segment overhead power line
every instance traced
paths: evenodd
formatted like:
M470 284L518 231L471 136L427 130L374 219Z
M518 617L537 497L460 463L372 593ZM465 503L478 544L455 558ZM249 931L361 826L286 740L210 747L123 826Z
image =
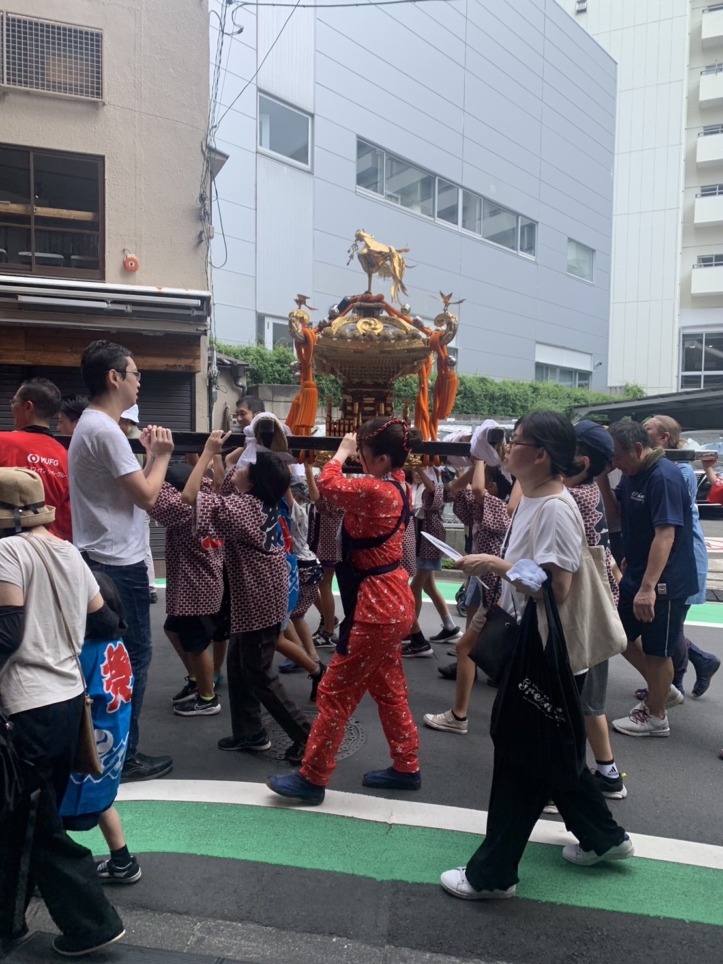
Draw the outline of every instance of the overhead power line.
M315 9L319 10L336 8L357 7L370 7L415 3L440 2L449 3L453 0L363 0L363 2L333 3L300 3L296 4L269 0L269 2L260 2L260 0L239 0L239 6L260 8L269 7L287 7Z

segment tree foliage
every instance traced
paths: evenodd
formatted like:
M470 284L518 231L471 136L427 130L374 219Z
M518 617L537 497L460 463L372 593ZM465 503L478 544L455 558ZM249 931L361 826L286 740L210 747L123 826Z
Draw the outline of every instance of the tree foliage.
M559 411L569 415L575 406L609 402L612 396L606 393L567 388L557 383L516 380L497 381L485 376L460 374L454 414L463 415L517 418L529 411L546 409ZM291 367L296 358L292 348L278 346L271 351L263 346L233 345L216 342L217 350L226 355L249 363L248 384L294 384L296 380ZM417 376L408 376L398 380L394 386L395 405L400 410L406 399L410 399L413 407L417 394ZM324 404L327 396L331 395L336 406L341 402L341 384L333 376L317 376L320 404ZM625 385L622 398L640 398L646 394L639 385Z

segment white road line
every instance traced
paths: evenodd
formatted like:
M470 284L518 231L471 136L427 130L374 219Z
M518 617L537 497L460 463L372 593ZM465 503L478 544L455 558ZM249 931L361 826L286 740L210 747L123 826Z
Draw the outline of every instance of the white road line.
M464 832L478 836L485 833L487 813L483 811L393 799L384 799L365 795L329 790L321 807L297 807L272 793L264 784L237 781L160 780L151 782L121 784L118 795L118 801L148 801L206 803L255 806L276 809L297 809L380 823ZM714 869L723 871L723 847L702 843L631 833L638 857ZM535 843L561 846L575 840L558 822L539 820L530 838Z

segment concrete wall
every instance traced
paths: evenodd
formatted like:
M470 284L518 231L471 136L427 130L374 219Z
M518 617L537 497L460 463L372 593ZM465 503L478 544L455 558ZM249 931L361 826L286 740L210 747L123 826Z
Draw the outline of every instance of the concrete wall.
M106 281L117 283L206 289L205 248L196 242L200 228L198 199L202 167L202 145L206 132L209 90L207 37L208 15L206 0L175 0L172 6L162 0L115 0L111 3L88 0L24 0L9 7L26 15L100 29L104 32L104 104L60 98L29 91L4 90L0 99L0 141L9 144L101 155L105 158ZM123 259L129 251L140 259L140 269L132 274L123 269Z
M411 247L407 279L413 311L431 319L440 309L439 290L453 291L466 300L460 311L459 370L501 377L533 378L537 343L589 353L593 359L595 388L607 385L607 366L616 67L610 57L569 19L554 0L458 0L418 7L299 11L291 18L258 77L259 88L313 114L313 164L309 172L256 152L256 85L252 83L226 115L218 131L217 145L232 156L217 180L229 256L223 268L214 272L217 334L226 341L255 341L257 313L285 318L298 291L313 296L311 303L324 310L345 294L363 290L365 279L357 264L346 268L346 253L356 229L365 228L386 244ZM364 138L418 166L539 222L536 260L530 260L435 221L356 191L356 136ZM238 21L245 29L224 55L219 99L225 110L251 77L289 13L246 9ZM595 283L585 282L566 273L568 236L596 250ZM224 249L217 228L213 261L221 263ZM376 292L389 286L375 281Z
M206 289L206 247L197 241L201 226L198 199L200 192L209 100L208 37L208 9L206 0L175 0L172 6L162 0L116 0L102 3L91 0L26 0L9 8L25 15L103 30L103 103L6 88L0 95L0 143L103 156L105 168L105 279L108 283ZM201 338L201 370L195 377L196 426L200 430L207 428L206 337ZM124 257L132 252L141 265L133 274L123 268Z
M688 50L688 0L646 3L623 0L591 1L587 12L575 15L575 0L558 0L579 26L589 32L619 64L615 176L609 384L616 387L630 381L641 384L651 393L674 391L677 387L678 343L678 286L681 198L684 156Z
M714 327L719 331L723 330L723 294L692 299L691 292L692 266L700 255L723 254L723 229L721 225L695 228L694 220L695 198L703 185L711 185L723 182L723 164L698 170L696 159L698 134L704 126L723 123L723 106L701 108L699 100L701 70L720 61L723 56L723 43L703 48L701 40L702 12L711 3L700 0L692 0L690 15L690 52L688 76L689 93L687 106L685 175L681 216L682 228L682 241L680 257L680 327L698 330Z

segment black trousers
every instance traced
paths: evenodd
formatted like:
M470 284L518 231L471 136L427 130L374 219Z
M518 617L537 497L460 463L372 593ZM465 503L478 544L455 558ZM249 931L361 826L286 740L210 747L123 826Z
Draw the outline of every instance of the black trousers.
M508 754L496 752L485 839L468 863L466 873L470 885L478 890L507 889L519 881L517 869L533 829L549 799L554 802L568 829L578 840L582 849L601 855L622 842L626 833L614 820L605 800L587 765L576 783L560 785L543 779L511 761ZM574 677L578 692L582 691L586 674Z
M24 928L22 919L12 926L19 898L23 914L36 883L55 924L64 934L80 939L108 939L117 934L122 925L116 912L105 896L90 851L71 840L64 830L58 808L66 789L77 744L83 701L82 696L12 715L14 745L21 759L32 765L27 768L26 795L18 810L0 824L0 940L20 936ZM35 789L39 789L40 795L30 861L30 872L25 895L18 895L18 879L30 808L30 798Z
M294 742L306 743L310 730L310 721L287 693L273 665L276 644L280 631L280 624L256 631L231 635L227 657L228 696L230 707L233 737L237 739L253 738L263 731L261 719L261 703Z

